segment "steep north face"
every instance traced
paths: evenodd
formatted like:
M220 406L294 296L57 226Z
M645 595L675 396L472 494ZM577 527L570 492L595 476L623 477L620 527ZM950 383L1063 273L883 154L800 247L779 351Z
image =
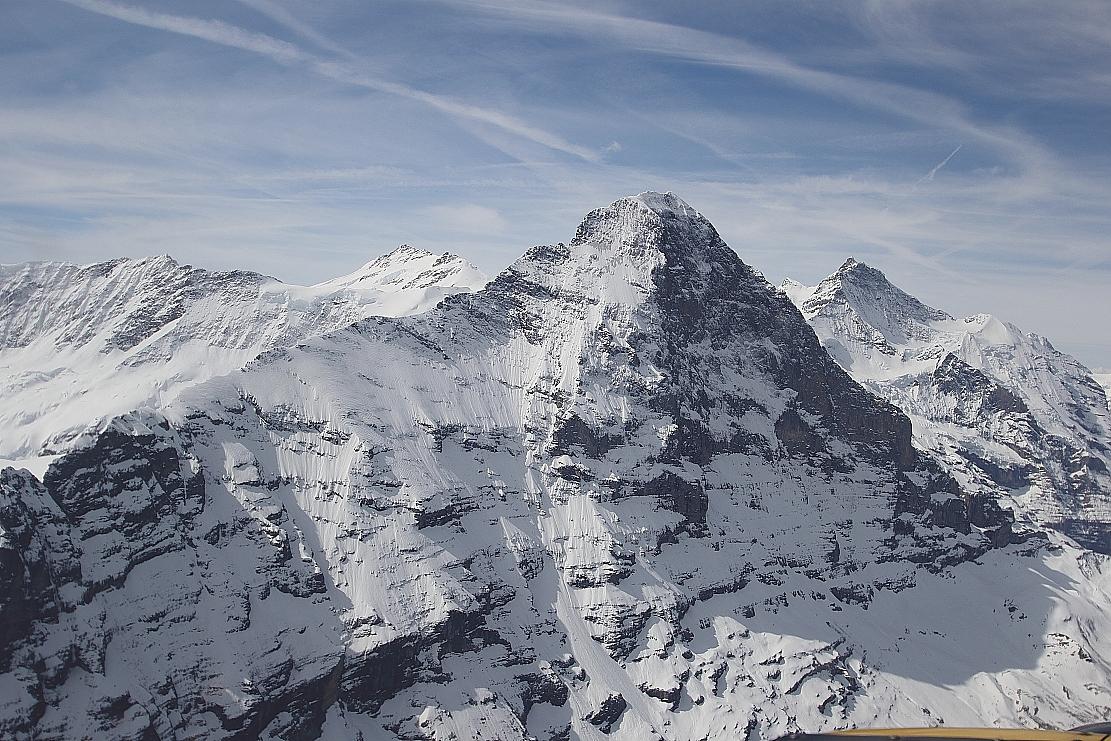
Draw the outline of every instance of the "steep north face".
M1102 558L1028 522L1021 528L990 492L963 488L937 459L913 446L911 422L896 406L864 390L831 359L791 301L740 260L702 216L671 194L644 193L588 214L571 243L533 248L480 291L451 296L426 313L400 318L374 317L264 353L241 369L190 387L162 411L144 410L92 427L63 451L41 480L8 469L0 480L5 625L1 729L18 738L480 738L755 738L849 726L1006 723L1070 725L1107 714L1109 569Z

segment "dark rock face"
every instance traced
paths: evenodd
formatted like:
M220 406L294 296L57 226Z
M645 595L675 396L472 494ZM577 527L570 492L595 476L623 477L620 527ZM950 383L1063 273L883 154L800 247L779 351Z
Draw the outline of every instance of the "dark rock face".
M786 409L775 422L775 429L776 437L791 455L800 457L815 456L828 450L822 437L818 434L803 420L795 409Z
M828 431L851 442L868 460L893 461L906 470L913 467L916 458L910 442L910 423L901 412L864 391L828 356L797 309L732 251L705 219L663 211L652 242L666 258L652 273L652 300L659 309L660 335L654 339L656 364L668 374L669 384L653 399L654 407L671 415L677 426L674 455L697 464L705 464L717 452L749 452L753 437L740 433L725 440L708 432L705 421L715 416L741 417L748 410L759 411L760 401L727 391L731 385L723 376L730 369L752 367L781 389L795 392L793 403L776 432L783 430L788 452L805 457L822 453L820 439L807 433L798 412L809 413ZM587 217L572 244L595 239L611 227L614 211L598 210Z
M1059 522L1049 523L1053 527L1061 531L1085 547L1095 552L1111 556L1111 525L1101 522L1084 519L1066 519Z
M568 701L570 694L568 687L553 673L530 673L515 677L521 688L520 695L523 706L523 714L526 718L533 706L539 703L544 703L557 707L563 707Z
M994 497L981 493L971 494L962 490L954 479L942 470L936 463L931 462L924 468L927 473L923 486L907 477L901 480L900 491L896 504L893 531L896 539L913 531L906 518L910 517L929 524L933 531L919 532L914 548L901 551L900 557L925 566L932 571L938 571L965 560L976 559L992 548L1000 548L1012 543L1024 542L1011 531L1015 521L1014 511L1000 507ZM974 529L984 536L974 544L954 550L943 544L945 529L969 535Z
M481 628L479 616L455 613L436 630L425 635L405 637L376 648L373 652L357 657L349 657L345 662L338 686L339 692L330 699L340 699L346 707L359 712L377 713L385 701L397 694L401 690L414 684L428 668L419 658L423 651L439 649L441 653L463 653L476 647L468 638Z
M0 735L12 738L52 738L49 728L40 724L58 690L75 671L95 674L103 671L105 656L105 637L94 633L98 625L94 616L93 635L73 635L66 627L88 593L82 582L82 553L66 515L39 480L24 472L8 468L0 472L0 525L5 533L0 541L0 672L12 672L25 694L22 712L0 719ZM126 692L112 693L91 703L91 720L107 732L118 724L135 703ZM155 738L148 723L146 738Z
M646 483L639 491L639 495L658 498L663 506L683 516L688 523L704 524L708 505L708 497L699 482L690 482L670 472L665 472L660 476Z
M50 500L44 487L32 475L9 468L0 471L0 526L4 534L0 540L0 673L12 670L13 652L17 644L31 634L37 622L57 622L59 615L69 607L58 590L80 580L79 553L70 539L68 525L63 514Z
M324 584L299 592L297 577L288 580L284 564L291 558L287 540L273 536L255 543L239 577L255 583L235 582L235 552L257 527L241 520L233 527L205 521L206 485L180 436L162 418L130 416L116 420L77 449L58 458L45 473L45 485L24 472L0 471L0 525L5 533L0 550L0 578L6 587L0 600L0 669L21 677L31 702L26 713L4 721L11 738L63 739L88 731L105 738L165 739L175 737L196 713L213 713L225 738L254 739L265 729L288 741L318 738L326 709L338 698L343 665L338 653L318 669L304 670L320 659L271 647L269 655L247 658L244 704L232 708L206 698L204 688L216 660L206 649L224 634L250 635L253 607L264 610L271 587L302 598L320 594ZM156 672L141 694L120 687L106 665L107 648L113 643L149 647L128 659L141 673ZM65 717L54 707L76 683L88 685L89 704L84 715ZM226 601L231 608L219 615L223 630L206 634L206 600ZM296 624L281 631L295 634ZM225 562L214 570L213 560Z
M925 387L934 404L948 412L937 417L938 421L955 424L975 430L987 440L1005 445L1016 453L1024 463L1007 463L963 449L957 453L1001 488L1013 489L1036 484L1056 494L1066 513L1100 509L1096 502L1111 498L1111 478L1101 456L1089 452L1075 439L1048 432L1032 413L1021 397L949 353L939 364ZM1067 517L1047 519L1043 524L1066 533L1087 548L1107 555L1111 523L1097 518Z
M627 707L627 702L621 694L613 694L603 701L598 709L587 716L585 720L594 725L603 733L609 733L625 711Z
M987 375L963 362L951 353L945 356L932 375L931 383L939 394L952 398L955 403L952 422L975 428L985 416L1002 413L1026 414L1029 410L1020 397L992 380Z
M252 708L250 712L238 717L228 717L220 714L222 729L230 732L225 736L231 741L248 741L262 737L264 730L272 737L280 738L284 741L312 741L320 737L328 709L338 698L342 667L337 665L332 671L304 682L285 687L276 687Z
M592 429L583 419L576 414L571 414L568 418L553 429L551 447L552 455L565 455L573 452L577 449L590 458L597 458L603 455L611 448L622 443L622 438Z
M31 738L47 709L46 694L63 682L71 667L63 663L47 670L28 658L29 645L40 644L47 638L50 625L57 625L64 614L73 610L72 599L81 574L79 552L70 538L68 524L41 484L28 473L8 468L0 471L0 627L0 673L19 679L26 696L22 710L0 720L0 737L15 739ZM102 660L102 654L74 651L68 663L86 663L93 670ZM3 699L14 704L15 697Z
M98 591L121 583L134 566L156 557L185 547L182 514L188 515L203 506L204 484L200 477L185 478L182 473L183 461L177 449L154 432L133 434L118 427L109 427L92 446L64 456L48 469L43 482L52 499L57 503L81 543L109 540L104 551L94 546L82 546L83 559L87 564L82 580L88 590L82 599L85 603ZM162 432L170 432L164 422Z

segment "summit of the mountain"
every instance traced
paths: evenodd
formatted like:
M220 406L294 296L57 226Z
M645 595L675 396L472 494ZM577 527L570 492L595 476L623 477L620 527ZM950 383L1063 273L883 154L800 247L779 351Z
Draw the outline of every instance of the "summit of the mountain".
M890 283L882 272L850 257L836 272L824 280L798 305L808 320L814 321L820 316L822 321L844 325L853 340L886 349L910 342L928 340L930 326L935 322L952 321L952 316L927 306Z
M608 206L591 211L580 224L572 241L572 246L591 243L606 243L639 252L652 246L678 249L695 246L704 241L696 238L680 240L658 240L658 230L664 223L683 224L685 229L690 232L713 230L712 225L698 212L672 193L648 192L619 199Z
M653 285L653 276L660 267L697 262L705 266L715 263L738 261L735 254L721 241L713 227L702 215L671 193L646 192L636 196L625 197L585 215L570 243L536 247L527 252L494 281L495 291L519 281L538 288L610 303L632 305L642 302Z
M921 323L952 320L951 316L942 311L929 307L892 284L882 272L850 256L837 271L819 284L803 309L809 318L813 313L834 304L843 304L851 306L859 312L869 308L881 311L896 321L912 320Z

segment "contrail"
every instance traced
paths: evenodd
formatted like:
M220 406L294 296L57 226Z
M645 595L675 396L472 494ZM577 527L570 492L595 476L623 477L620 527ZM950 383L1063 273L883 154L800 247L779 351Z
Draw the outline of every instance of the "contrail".
M926 180L932 181L935 175L959 150L964 145L958 145L953 151L953 152L937 165L926 175L919 180L916 184L920 184Z
M304 65L321 75L346 83L422 102L450 115L490 124L538 144L579 157L590 162L599 162L598 153L570 143L557 136L507 114L455 101L449 98L361 73L347 64L331 61L305 51L296 45L220 21L177 16L103 0L60 0L76 7L131 23L199 38L218 44L256 52L287 66Z
M312 42L322 48L353 61L358 61L358 56L340 45L335 43L312 27L298 19L282 7L269 0L238 0L243 4L268 17Z
M151 11L138 7L122 5L104 0L61 0L77 7L134 24L196 37L227 46L253 51L287 65L308 61L309 56L294 45L266 35L245 30L221 21L182 17Z

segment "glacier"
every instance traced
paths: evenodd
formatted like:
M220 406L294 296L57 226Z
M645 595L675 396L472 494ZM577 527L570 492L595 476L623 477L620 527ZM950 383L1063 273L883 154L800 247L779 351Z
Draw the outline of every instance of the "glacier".
M17 739L642 739L772 738L794 730L934 724L1066 727L1111 717L1111 561L1101 543L1107 400L1075 361L993 319L962 325L898 292L887 315L842 300L844 285L774 287L736 255L697 211L672 194L643 193L589 213L569 242L533 248L492 280L458 259L404 248L343 279L298 289L249 273L206 273L163 258L88 266L4 266L2 455L16 464L0 472L0 734ZM941 378L929 398L891 392L911 374ZM1023 471L1023 486L1011 487L992 467Z

